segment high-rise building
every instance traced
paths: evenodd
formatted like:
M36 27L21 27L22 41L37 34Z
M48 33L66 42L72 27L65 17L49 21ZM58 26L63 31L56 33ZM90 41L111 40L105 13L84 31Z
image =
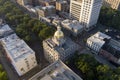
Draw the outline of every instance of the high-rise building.
M89 30L92 26L96 24L99 16L100 11L102 4L102 0L71 0L70 5L70 16L72 19L76 19L77 20L83 25L86 30Z
M114 9L120 10L120 0L104 0L103 5L107 7L110 7Z

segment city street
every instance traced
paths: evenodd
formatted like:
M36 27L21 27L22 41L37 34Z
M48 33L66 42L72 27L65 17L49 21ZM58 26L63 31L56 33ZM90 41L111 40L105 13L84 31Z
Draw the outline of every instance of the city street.
M105 32L105 31L107 27L104 26L100 24L97 24L97 27L96 27L90 31L88 32L83 33L82 35L78 35L78 37L74 38L73 41L75 41L78 45L79 43L80 48L79 52L79 56L81 54L90 54L94 56L96 60L103 64L105 64L111 67L112 68L117 68L108 61L104 58L98 55L94 54L89 50L88 50L86 46L86 42L87 38L88 38L92 35L99 31L104 32Z

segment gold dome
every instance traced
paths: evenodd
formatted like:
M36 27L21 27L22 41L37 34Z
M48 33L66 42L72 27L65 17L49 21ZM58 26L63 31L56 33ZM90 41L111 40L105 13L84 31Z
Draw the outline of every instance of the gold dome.
M64 37L64 34L61 30L61 26L60 28L58 25L57 30L54 35L55 38L60 39Z

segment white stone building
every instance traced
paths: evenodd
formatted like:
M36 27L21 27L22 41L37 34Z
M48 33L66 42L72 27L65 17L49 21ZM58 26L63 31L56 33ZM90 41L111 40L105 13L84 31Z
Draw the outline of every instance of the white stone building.
M57 30L54 35L53 38L50 38L44 41L43 42L44 55L46 59L50 62L53 62L59 60L57 59L61 59L63 61L67 60L67 59L73 55L74 55L75 51L79 50L78 49L78 45L75 43L69 38L65 37L63 32L62 32L60 27L57 27Z
M15 69L19 76L21 76L28 72L29 71L36 66L37 66L37 60L36 62L35 52L22 40L15 34L11 34L13 35L10 35L1 39L0 41L5 51L5 55L6 55L8 59L11 63Z
M41 71L39 72L29 79L30 80L83 80L83 79L73 72L70 68L65 65L62 61L59 60L55 62L50 65Z
M63 27L71 31L74 36L76 36L82 32L83 30L83 26L80 24L81 23L76 20L69 20L67 19L61 22L61 23Z
M83 25L86 30L88 30L93 27L93 24L94 26L97 22L99 15L102 4L102 0L71 0L70 5L70 17L77 20Z
M105 40L106 39L111 39L111 37L107 35L100 32L97 32L97 33L87 39L87 47L88 47L93 50L93 52L97 54L105 43L106 43Z

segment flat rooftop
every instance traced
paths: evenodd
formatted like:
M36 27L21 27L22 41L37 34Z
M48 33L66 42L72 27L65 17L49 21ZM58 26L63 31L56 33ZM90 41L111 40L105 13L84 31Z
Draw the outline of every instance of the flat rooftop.
M16 62L21 59L22 59L30 54L33 54L34 52L26 43L15 34L13 34L11 35L1 39L1 41L5 50L6 50L7 54L10 55L10 56L12 59L13 60Z
M60 0L56 2L62 3L66 3L68 2L64 0Z
M120 42L117 41L113 39L112 38L109 42L104 45L102 49L106 50L107 51L113 55L117 58L119 59L120 57Z
M55 0L39 0L42 2L53 2L57 0Z
M105 35L106 34L110 36L114 39L120 42L120 31L119 30L111 29L106 29Z
M99 32L98 32L89 38L87 39L89 40L101 46L101 47L105 44L105 40L103 39L109 39L107 40L111 39L111 37L103 33Z
M14 31L8 26L10 25L4 24L2 25L0 25L0 36L2 36L6 33Z
M50 65L41 71L39 72L29 79L30 80L83 80L69 68L61 61L59 60L55 62Z
M43 10L50 9L52 9L56 7L52 5L50 5L48 6L42 7Z
M83 26L76 20L67 20L69 19L62 21L62 25L67 28L72 29L78 30L83 29Z

